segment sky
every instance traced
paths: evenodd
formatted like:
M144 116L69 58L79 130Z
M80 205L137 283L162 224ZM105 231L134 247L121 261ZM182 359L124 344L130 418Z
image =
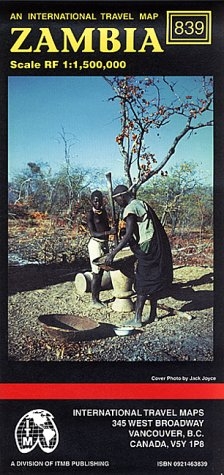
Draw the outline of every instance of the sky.
M101 76L66 76L10 76L8 86L8 94L9 180L12 176L25 168L28 162L48 163L54 172L64 163L64 150L60 135L63 127L68 137L74 137L73 145L71 151L71 161L74 166L89 168L97 168L112 172L114 179L123 178L123 162L115 138L120 129L119 112L119 103L107 100L114 95L108 83ZM176 152L164 169L168 169L184 161L195 162L199 164L199 171L202 171L206 183L212 183L213 177L213 134L212 127L207 127L200 130L189 138L184 138L178 146ZM161 159L171 145L174 137L164 129L160 137L154 134L152 152L156 154L157 158ZM183 92L187 94L195 87L194 77L179 77L178 81ZM172 130L172 134L178 132L180 125L177 120Z

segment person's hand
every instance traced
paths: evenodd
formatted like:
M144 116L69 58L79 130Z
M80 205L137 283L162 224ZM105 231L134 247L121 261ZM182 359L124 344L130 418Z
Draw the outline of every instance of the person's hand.
M105 263L107 266L111 266L113 262L113 260L115 256L114 252L112 250L112 252L106 255L105 259Z

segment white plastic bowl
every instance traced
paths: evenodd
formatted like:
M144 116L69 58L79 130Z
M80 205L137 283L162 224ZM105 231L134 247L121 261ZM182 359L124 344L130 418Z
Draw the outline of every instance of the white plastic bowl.
M132 326L123 326L119 327L115 327L114 330L115 334L119 336L125 336L130 334L134 331L134 327Z

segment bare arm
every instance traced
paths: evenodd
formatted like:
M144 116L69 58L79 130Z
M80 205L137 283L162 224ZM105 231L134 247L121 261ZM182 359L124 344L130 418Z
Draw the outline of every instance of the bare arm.
M134 230L137 220L136 216L132 214L131 214L127 216L126 221L126 232L122 239L119 243L117 247L107 256L105 261L107 265L110 265L112 263L115 256L120 250L124 248L129 241L130 239L133 235Z

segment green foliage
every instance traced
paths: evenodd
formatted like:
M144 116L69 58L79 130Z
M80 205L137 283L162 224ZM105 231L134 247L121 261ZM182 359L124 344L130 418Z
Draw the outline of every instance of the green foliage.
M69 166L69 170L64 164L57 172L53 172L51 168L47 164L37 163L39 164L29 163L28 166L14 177L9 186L9 203L23 205L25 209L39 211L43 213L72 216L74 213L77 214L78 210L89 207L89 199L93 185L98 187L103 173L96 169L86 169L79 167L75 167Z
M52 188L51 203L51 207L49 211L55 213L60 213L68 209L69 207L74 208L75 204L79 199L81 194L86 187L88 178L88 173L86 170L79 168L70 168L69 175L68 178L67 170L64 165L52 178Z
M159 176L153 177L147 185L139 191L138 197L145 199L153 207L164 224L170 227L173 235L178 229L178 232L188 232L194 229L198 229L202 230L207 227L211 228L212 224L213 209L212 205L213 201L212 191L211 187L203 184L202 180L198 174L197 164L185 162L180 165L173 167L168 175Z

